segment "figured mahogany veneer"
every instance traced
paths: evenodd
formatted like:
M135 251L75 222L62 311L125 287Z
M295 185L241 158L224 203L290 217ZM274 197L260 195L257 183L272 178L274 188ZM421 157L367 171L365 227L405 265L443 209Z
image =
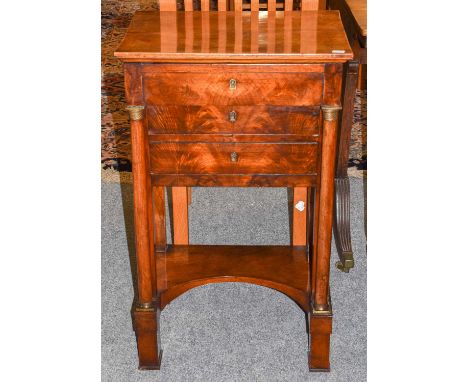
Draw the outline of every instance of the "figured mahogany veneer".
M152 175L163 174L248 174L252 173L259 174L317 174L318 150L318 143L285 143L281 144L267 143L224 143L170 142L150 143L149 151L150 161L150 171Z
M158 73L146 74L143 78L143 88L146 103L150 105L170 105L176 102L180 105L286 105L296 106L320 105L322 90L322 75L318 73L264 73L261 72L244 74L232 72L225 73L226 67L222 73L206 74L200 73L195 76L191 73ZM230 80L235 80L235 89L230 89Z
M159 315L161 310L176 297L193 287L216 282L247 282L275 289L292 298L307 314L309 333L309 370L314 371L329 371L329 352L332 316L329 288L329 271L338 114L341 96L343 65L352 55L337 12L328 11L246 12L137 12L123 41L115 55L124 61L126 98L130 106L134 184L135 231L138 266L138 295L133 314L141 369L159 369L161 361L161 346L159 342ZM291 246L190 246L188 224L174 225L174 245L167 246L165 189L172 186L173 221L188 222L190 196L187 186L294 187L293 231ZM290 9L293 1L288 1L284 8ZM272 9L274 4L270 0L267 8ZM208 2L203 0L203 7L207 10ZM303 3L310 7L313 0ZM236 0L236 10L242 3Z
M320 177L314 174L306 175L263 174L182 174L159 174L151 176L151 181L153 185L164 186L191 187L217 187L221 185L224 187L285 187L285 183L290 187L312 187L317 185Z
M159 105L147 107L147 115L148 131L150 135L157 134L261 134L294 134L309 137L317 136L319 132L319 120L320 108L308 106L271 106L267 105L255 106L229 106L207 105L203 106L185 105ZM230 120L230 113L234 113L234 121Z

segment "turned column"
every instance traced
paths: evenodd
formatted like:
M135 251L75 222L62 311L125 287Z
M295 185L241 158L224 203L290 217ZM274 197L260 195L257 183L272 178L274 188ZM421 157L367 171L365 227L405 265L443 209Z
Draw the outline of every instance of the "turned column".
M322 158L321 163L320 201L318 223L317 257L316 270L316 281L315 290L314 309L318 311L325 311L329 309L328 302L331 246L333 211L335 162L338 112L342 108L339 106L322 106L323 116Z
M132 310L135 331L139 356L139 368L144 369L159 369L160 361L160 356L158 340L158 324L159 308L153 302L153 292L156 287L153 283L155 276L154 261L152 211L152 197L150 180L148 176L149 170L148 147L147 135L144 124L144 106L127 106L130 116L131 127L132 161L134 204L135 248L136 249L137 267L138 296L136 304Z
M314 275L313 279L315 283L314 294L309 315L309 370L314 371L328 371L330 367L329 360L330 337L332 330L332 315L331 302L329 294L329 279L333 214L335 165L337 130L337 122L340 106L322 105L323 124L321 170L320 187L318 192L317 218L318 222L316 249L314 256Z
M149 222L151 214L150 209L151 207L148 202L149 197L148 176L147 141L146 134L143 123L144 106L130 106L126 108L130 113L131 127L132 161L133 183L135 242L138 272L138 302L141 307L148 307L152 305L153 290L152 288L151 255L150 242L150 229Z

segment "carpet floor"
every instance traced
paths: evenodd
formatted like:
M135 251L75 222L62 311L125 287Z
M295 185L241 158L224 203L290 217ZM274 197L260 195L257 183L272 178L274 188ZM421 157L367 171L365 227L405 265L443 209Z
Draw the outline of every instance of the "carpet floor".
M338 258L333 245L331 276L331 288L334 315L331 345L331 373L309 373L307 363L308 344L305 315L294 302L281 293L263 287L241 283L224 283L208 285L193 289L179 297L166 307L161 314L161 341L163 352L161 371L138 371L137 352L130 314L131 305L134 298L134 267L132 193L131 184L102 183L102 380L116 382L152 381L315 381L362 382L366 380L366 252L364 224L364 198L363 179L351 178L351 227L356 266L347 274L339 272L333 265ZM196 244L289 244L288 194L286 188L245 188L241 189L193 188L193 201L190 207L190 242Z

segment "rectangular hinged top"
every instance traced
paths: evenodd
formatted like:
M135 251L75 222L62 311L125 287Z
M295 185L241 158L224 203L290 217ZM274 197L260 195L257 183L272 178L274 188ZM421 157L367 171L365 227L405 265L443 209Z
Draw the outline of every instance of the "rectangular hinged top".
M338 11L236 12L172 12L140 11L135 14L125 37L114 55L123 61L144 62L214 62L237 63L241 62L274 63L344 62L351 59L353 55L344 31Z

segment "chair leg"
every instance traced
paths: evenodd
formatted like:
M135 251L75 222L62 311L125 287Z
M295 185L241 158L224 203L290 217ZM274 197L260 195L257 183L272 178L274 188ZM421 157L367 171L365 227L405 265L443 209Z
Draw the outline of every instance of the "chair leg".
M367 85L367 64L360 64L359 67L358 74L357 89L361 90L366 90L367 88L366 83Z
M335 203L333 227L336 247L340 261L335 264L342 272L347 272L354 267L354 261L351 242L350 225L350 196L349 181L347 173L348 166L349 148L354 106L354 100L359 66L357 61L349 61L345 67L345 77L343 97L343 108L340 123L337 163L335 178Z
M173 214L174 234L174 239L173 241L175 245L189 245L189 236L188 213L188 191L187 187L172 187Z
M307 208L308 202L307 191L307 187L293 187L293 225L292 246L305 246L307 242Z

